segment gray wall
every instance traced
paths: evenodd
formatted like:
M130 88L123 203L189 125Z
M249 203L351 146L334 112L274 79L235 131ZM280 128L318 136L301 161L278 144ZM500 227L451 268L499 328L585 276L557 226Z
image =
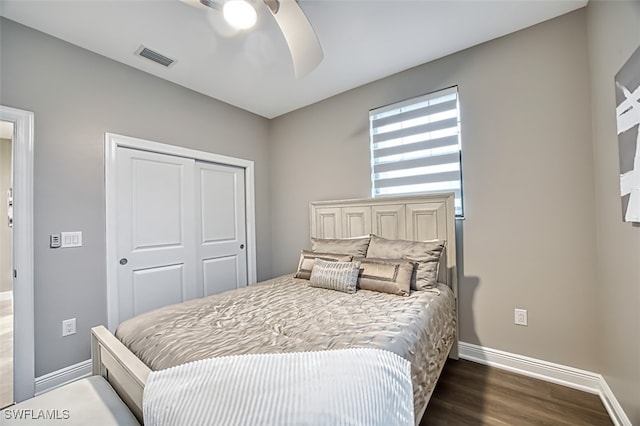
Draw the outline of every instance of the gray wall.
M3 18L0 24L0 46L2 53L0 79L0 104L35 112L35 325L36 377L90 358L89 328L98 324L106 324L104 153L104 132L112 132L255 161L258 270L259 279L271 278L268 142L268 124L267 120L66 43ZM48 249L48 236L56 231L83 231L83 247L78 249ZM77 335L61 338L61 320L77 317Z
M308 203L313 200L365 197L370 195L368 109L458 84L461 103L464 190L466 220L458 224L461 253L460 340L598 372L598 346L599 312L596 268L593 159L591 142L589 80L585 9L375 82L273 120L270 129L273 273L278 274L294 270L300 249L308 246ZM514 326L514 307L529 309L529 327Z
M634 425L640 425L640 226L623 223L620 203L619 166L615 113L614 75L640 45L640 2L604 2L591 0L587 8L587 14L591 83L593 138L597 218L599 303L602 310L602 340L600 346L601 372Z

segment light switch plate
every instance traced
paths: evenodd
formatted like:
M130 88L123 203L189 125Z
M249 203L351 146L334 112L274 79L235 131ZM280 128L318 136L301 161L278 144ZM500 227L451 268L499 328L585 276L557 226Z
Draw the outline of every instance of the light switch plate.
M82 247L82 232L78 231L73 232L61 232L61 248Z

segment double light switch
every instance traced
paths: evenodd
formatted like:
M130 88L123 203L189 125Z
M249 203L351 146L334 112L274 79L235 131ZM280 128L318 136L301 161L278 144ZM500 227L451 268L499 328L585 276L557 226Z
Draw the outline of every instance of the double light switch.
M82 231L76 231L74 232L62 232L59 234L50 234L50 248L61 248L82 247Z

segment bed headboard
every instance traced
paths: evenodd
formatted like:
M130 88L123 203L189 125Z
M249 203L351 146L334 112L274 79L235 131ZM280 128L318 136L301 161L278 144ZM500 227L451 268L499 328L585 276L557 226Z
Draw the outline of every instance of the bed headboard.
M391 239L401 239L419 241L438 239L447 241L445 252L441 259L439 281L449 284L457 298L457 282L454 193L399 197L380 197L376 198L314 202L310 203L310 236L318 238L346 238L372 234Z

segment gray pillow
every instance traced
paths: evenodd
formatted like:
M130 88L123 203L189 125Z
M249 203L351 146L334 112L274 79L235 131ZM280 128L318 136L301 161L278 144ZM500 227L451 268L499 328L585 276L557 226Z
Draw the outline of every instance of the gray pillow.
M316 259L310 278L310 286L340 291L347 293L355 293L360 267L360 262L337 262L327 261L320 259Z
M322 259L328 261L346 261L348 262L352 260L352 256L348 255L331 253L319 253L306 250L302 250L297 271L294 276L296 278L305 279L309 280L315 263L315 259Z
M437 283L439 260L445 246L446 242L441 240L436 240L421 242L402 240L391 240L373 235L368 249L366 258L372 258L395 259L401 258L411 260L418 264L415 273L415 279L412 279L411 285L411 289L416 290L424 290L436 287Z
M370 240L370 236L363 237L338 239L327 239L311 238L312 248L311 246L312 251L318 252L347 254L358 257L363 257L366 255Z
M358 281L358 287L362 289L388 293L403 296L409 296L411 281L416 264L410 260L402 259L383 259L361 258L356 260L361 263Z

